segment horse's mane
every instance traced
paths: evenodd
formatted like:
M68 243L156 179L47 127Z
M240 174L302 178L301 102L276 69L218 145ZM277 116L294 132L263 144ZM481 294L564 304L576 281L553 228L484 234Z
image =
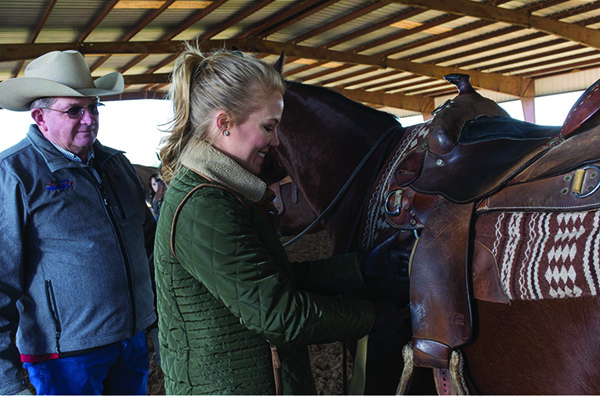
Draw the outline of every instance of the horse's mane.
M400 123L397 117L387 112L375 109L364 104L348 98L342 94L330 88L300 83L286 80L289 89L295 91L314 92L311 96L321 103L325 104L339 114L343 114L350 119L357 125L364 123L367 120L373 119L386 122L390 124L398 124Z

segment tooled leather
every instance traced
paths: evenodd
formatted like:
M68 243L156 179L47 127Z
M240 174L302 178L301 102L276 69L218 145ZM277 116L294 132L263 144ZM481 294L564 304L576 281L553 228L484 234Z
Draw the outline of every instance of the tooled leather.
M572 192L573 182L577 169L569 172L555 176L508 186L488 197L478 205L477 212L479 214L491 211L542 211L565 212L596 209L600 207L600 190L586 197L578 197ZM582 185L582 194L592 191L600 182L600 174L596 171L592 170L587 173ZM600 166L600 162L590 165Z
M431 211L439 197L435 195L427 195L418 193L412 189L410 183L417 179L420 174L427 146L423 144L417 147L395 170L385 192L386 200L383 205L386 205L386 220L392 227L404 230L414 230L423 228Z
M549 148L546 144L547 139L537 139L517 141L508 139L499 139L469 144L459 144L447 155L437 155L431 152L426 154L421 175L412 185L415 190L422 193L443 195L446 199L459 203L467 203L481 198L497 189L504 182L525 168Z
M471 312L467 261L469 233L473 205L463 205L455 204L441 197L432 212L417 244L410 276L411 313L414 339L432 340L446 345L452 348L465 344L471 338Z
M586 90L573 106L566 118L566 119L561 130L561 135L566 138L568 137L576 131L587 121L595 115L600 109L600 81L598 81Z

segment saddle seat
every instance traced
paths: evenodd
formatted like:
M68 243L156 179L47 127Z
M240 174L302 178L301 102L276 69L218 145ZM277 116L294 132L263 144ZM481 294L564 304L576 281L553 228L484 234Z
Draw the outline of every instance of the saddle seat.
M421 193L440 195L453 202L460 203L471 202L492 193L512 176L518 173L532 163L560 140L556 137L561 127L545 127L501 116L482 118L467 121L463 126L457 143L451 151L443 155L437 154L429 150L424 159L420 177L412 183L412 188Z

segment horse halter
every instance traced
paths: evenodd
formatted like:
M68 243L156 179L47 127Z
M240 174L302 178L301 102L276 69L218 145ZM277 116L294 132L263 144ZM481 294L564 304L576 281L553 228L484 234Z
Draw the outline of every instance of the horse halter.
M357 166L346 182L342 187L336 196L329 205L310 225L297 235L282 246L286 247L307 233L323 220L323 219L337 204L345 194L354 180L362 169L368 160L385 139L397 128L402 126L398 124L389 128L384 132L370 149Z

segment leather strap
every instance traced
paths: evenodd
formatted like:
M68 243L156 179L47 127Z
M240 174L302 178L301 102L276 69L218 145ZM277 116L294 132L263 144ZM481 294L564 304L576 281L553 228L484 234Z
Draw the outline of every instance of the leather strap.
M276 395L283 395L282 377L281 372L281 363L279 357L278 351L276 346L271 345L271 349L272 359L274 374L274 378L276 390Z
M350 383L349 388L349 395L363 395L366 381L366 369L367 355L368 339L368 335L358 340L357 344L357 348L356 355L354 361L354 367L353 376Z
M566 173L555 176L529 182L510 185L483 200L477 207L477 214L491 211L581 211L595 209L600 207L600 168L599 163L584 166Z
M472 334L470 298L467 269L469 231L474 204L462 205L453 203L441 197L431 214L416 247L413 263L411 267L410 282L411 307L415 366L446 368L452 349L468 342Z

